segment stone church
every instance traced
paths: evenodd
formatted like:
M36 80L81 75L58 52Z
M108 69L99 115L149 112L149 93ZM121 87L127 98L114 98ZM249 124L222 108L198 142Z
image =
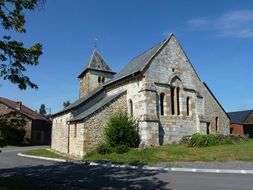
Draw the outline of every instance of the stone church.
M105 60L95 48L88 62L79 76L80 84L79 99L61 111L54 115L52 133L52 149L80 158L99 145L104 142L104 129L109 118L120 110L127 111L129 115L137 119L138 123L141 140L140 146L145 147L177 142L185 135L191 135L198 132L204 134L214 133L229 134L229 117L205 83L201 81L193 66L174 35L170 34L167 39L159 43L150 49L135 57L118 73L113 72Z

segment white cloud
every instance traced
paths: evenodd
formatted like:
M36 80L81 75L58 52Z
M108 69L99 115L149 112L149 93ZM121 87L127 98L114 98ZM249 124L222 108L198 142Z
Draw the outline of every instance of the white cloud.
M209 30L215 32L215 36L216 35L220 37L228 37L245 38L249 38L253 37L253 10L240 10L236 11L231 11L224 14L216 18L210 19L212 18L195 18L188 21L188 24L191 30Z

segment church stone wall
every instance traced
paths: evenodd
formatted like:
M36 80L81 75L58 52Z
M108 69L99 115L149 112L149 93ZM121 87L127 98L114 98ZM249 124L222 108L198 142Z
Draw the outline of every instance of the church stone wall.
M82 157L85 153L83 148L84 146L84 135L85 137L84 123L77 123L79 124L74 124L70 125L69 142L69 154L73 156L78 158L82 158Z
M83 133L80 133L80 135L83 135L83 140L84 144L83 147L78 147L80 148L78 149L83 148L84 152L87 152L95 148L99 145L103 143L105 139L104 136L104 129L106 126L106 124L111 116L117 113L121 110L123 111L127 111L127 105L126 94L124 94L114 100L109 104L97 111L87 118L85 120L83 124Z
M69 111L68 113L58 116L53 119L52 134L52 139L51 148L57 151L64 153L68 153L69 147L68 142L69 130L69 126L67 123L68 120L72 118L72 115Z
M159 140L160 144L164 144L174 142L178 142L183 136L187 135L191 135L197 132L202 132L201 128L204 125L200 123L200 117L203 117L204 113L204 102L198 101L197 96L197 89L195 85L199 80L194 70L190 64L188 60L177 41L172 37L168 43L158 54L152 61L144 74L146 78L147 83L151 83L155 84L154 91L155 89L157 96L156 101L157 109L156 107L157 116L159 119ZM180 87L179 99L180 105L179 103L180 114L178 115L176 114L172 115L171 110L171 87ZM160 110L160 94L164 92L164 115L161 115ZM186 105L186 97L190 97L190 114L191 115L187 116ZM148 102L147 100L147 104L151 104L154 102ZM152 111L155 113L155 110Z
M202 92L205 102L205 119L210 125L209 124L210 133L216 133L223 134L227 135L230 134L230 121L228 117L221 107L219 105L214 98L203 84L202 85ZM216 132L216 116L218 119L218 125L217 129L218 129Z

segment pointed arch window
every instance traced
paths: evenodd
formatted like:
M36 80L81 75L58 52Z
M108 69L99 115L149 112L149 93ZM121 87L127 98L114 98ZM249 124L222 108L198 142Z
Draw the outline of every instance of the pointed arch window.
M129 113L132 118L133 116L133 103L132 99L129 99L129 103L128 101L129 107Z
M160 96L160 113L163 117L164 113L164 93L161 93Z

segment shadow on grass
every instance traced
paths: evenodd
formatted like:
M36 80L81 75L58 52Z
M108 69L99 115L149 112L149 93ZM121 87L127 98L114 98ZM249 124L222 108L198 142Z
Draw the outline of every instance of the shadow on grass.
M159 189L161 190L168 189L169 182L160 180L157 176L162 171L141 170L137 169L115 168L104 167L96 166L90 166L86 164L62 163L58 163L50 166L20 167L9 169L0 169L0 190L20 189L24 189L29 190L34 189L38 190L43 189L85 189L117 189L121 190L126 189ZM18 184L22 183L22 185Z

